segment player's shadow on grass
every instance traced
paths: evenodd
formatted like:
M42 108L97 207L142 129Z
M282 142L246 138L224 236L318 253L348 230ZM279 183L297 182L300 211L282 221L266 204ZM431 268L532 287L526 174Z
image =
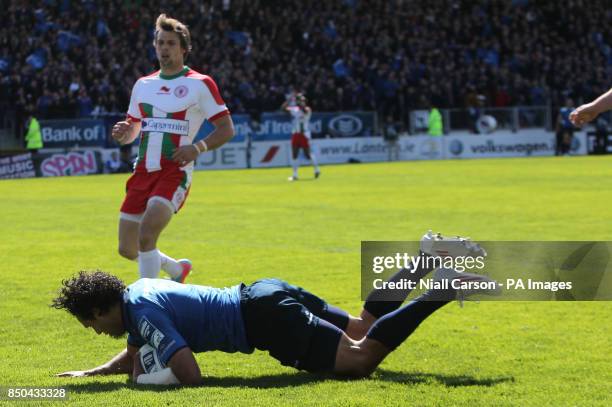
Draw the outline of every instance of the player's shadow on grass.
M479 386L483 386L488 387L507 382L514 382L514 377L510 376L506 376L485 378L476 378L472 376L462 375L449 375L432 373L410 372L405 372L393 371L382 369L377 369L372 378L378 380L408 384L417 384L435 381L448 387Z
M66 383L61 385L60 387L66 390L69 398L71 394L103 393L104 392L116 391L131 386L126 382L117 381L115 382L100 382L78 383Z
M217 387L230 388L235 387L264 388L272 388L293 387L321 381L325 379L335 379L332 377L320 376L302 372L248 377L214 377L208 376L202 378L202 383L199 387ZM125 388L130 388L134 390L142 390L147 391L151 390L168 391L181 388L177 386L137 385L127 380L126 381L82 383L71 383L63 384L61 387L66 389L68 393L99 393L119 390Z
M300 372L250 377L213 377L203 378L203 387L236 387L265 388L293 387L327 380L336 381L352 381L356 379L332 375L319 375ZM513 377L476 378L472 376L462 375L448 375L431 373L391 371L379 368L370 378L361 380L376 380L400 383L411 385L432 382L436 382L449 387L476 386L483 386L490 387L501 383L514 381Z
M353 379L345 378L332 375L319 375L300 372L296 373L287 373L249 377L203 377L201 387L220 387L224 388L243 387L263 389L272 388L294 387L327 380L338 381L352 381ZM514 381L513 377L476 378L471 376L461 375L449 375L430 373L390 371L383 369L377 369L371 378L362 380L376 380L400 383L411 385L432 382L436 382L449 387L476 386L490 387L501 383ZM171 387L148 385L137 385L127 382L81 383L74 383L63 385L69 393L93 393L113 391L128 387L137 390L145 390L171 391L181 387Z

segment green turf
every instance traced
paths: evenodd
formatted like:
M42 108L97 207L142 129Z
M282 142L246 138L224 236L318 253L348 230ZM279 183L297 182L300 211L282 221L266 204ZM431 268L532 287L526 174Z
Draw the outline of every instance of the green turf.
M3 276L0 285L0 385L62 386L68 389L72 403L84 405L309 405L518 405L523 406L610 405L612 361L611 303L494 302L470 303L463 309L451 303L431 317L366 380L348 381L318 377L288 369L260 351L252 355L230 355L217 352L196 356L204 376L204 387L164 391L134 387L122 376L69 379L52 377L57 372L91 367L104 362L120 350L124 343L84 329L69 314L47 308L61 280L79 269L102 268L131 282L137 277L137 265L120 258L116 251L118 206L122 200L126 175L0 181L0 254ZM197 172L187 204L163 234L158 247L169 254L194 260L195 272L188 282L213 285L227 285L273 275L301 285L355 314L360 311L360 240L416 240L428 228L485 240L612 240L612 157L551 158L416 162L325 166L320 180L310 181L311 168L301 169L302 182L287 183L288 169L246 170Z

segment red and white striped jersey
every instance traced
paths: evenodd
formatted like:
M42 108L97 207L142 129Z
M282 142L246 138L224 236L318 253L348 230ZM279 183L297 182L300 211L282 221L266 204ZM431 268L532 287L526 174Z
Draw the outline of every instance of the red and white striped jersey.
M192 143L200 127L205 119L212 121L229 113L216 84L211 77L199 73L186 66L180 73L170 76L164 75L159 71L139 79L134 85L127 114L131 120L141 122L140 146L135 168L136 172L153 172L167 166L181 166L171 160L172 155L177 147ZM182 169L192 169L194 163L190 163Z
M287 110L291 115L293 119L292 128L292 133L301 133L310 138L311 134L309 126L311 114L311 110L307 111L302 110L299 106L288 106Z

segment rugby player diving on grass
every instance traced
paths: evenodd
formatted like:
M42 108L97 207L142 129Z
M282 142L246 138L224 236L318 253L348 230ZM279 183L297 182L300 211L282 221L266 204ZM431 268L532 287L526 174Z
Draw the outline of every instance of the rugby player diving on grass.
M114 337L121 337L127 332L127 347L110 361L89 370L67 371L57 376L73 377L128 373L137 383L198 385L203 379L193 353L214 351L250 353L257 349L266 351L284 365L311 372L324 372L353 377L369 376L386 356L406 340L422 321L453 299L463 299L472 294L496 294L495 290L460 290L456 289L430 290L402 306L410 290L403 290L399 299L396 292L392 301L381 301L386 293L382 290L374 290L367 298L360 316L355 317L303 289L277 279L262 279L250 285L239 284L229 288L217 288L177 283L169 280L143 278L127 287L118 278L100 271L84 272L64 281L58 297L53 300L52 307L66 310L76 317L83 326ZM466 256L483 254L484 250L467 239L442 237L428 232L421 241L421 252L425 255ZM492 282L488 277L441 268L435 271L434 280L441 281ZM154 349L162 369L150 373L144 372L138 352L146 344ZM432 270L422 266L399 270L389 281L404 279L419 281Z

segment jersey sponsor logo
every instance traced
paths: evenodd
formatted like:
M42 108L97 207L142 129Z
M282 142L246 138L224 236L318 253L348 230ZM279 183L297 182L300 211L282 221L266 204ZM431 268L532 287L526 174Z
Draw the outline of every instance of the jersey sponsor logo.
M169 94L171 89L164 85L163 87L162 85L157 93L158 94Z
M158 348L162 340L164 339L165 335L158 330L155 330L151 336L151 338L150 343L156 348Z
M142 126L141 130L145 132L156 132L177 134L184 135L189 135L189 122L185 120L170 119L164 118L154 118L150 117L142 119Z
M174 90L174 94L177 98L181 98L185 97L188 93L188 89L186 86L182 85L180 85Z
M150 322L147 318L143 316L139 321L138 325L138 329L142 338L150 344L157 349L165 337L165 335Z

